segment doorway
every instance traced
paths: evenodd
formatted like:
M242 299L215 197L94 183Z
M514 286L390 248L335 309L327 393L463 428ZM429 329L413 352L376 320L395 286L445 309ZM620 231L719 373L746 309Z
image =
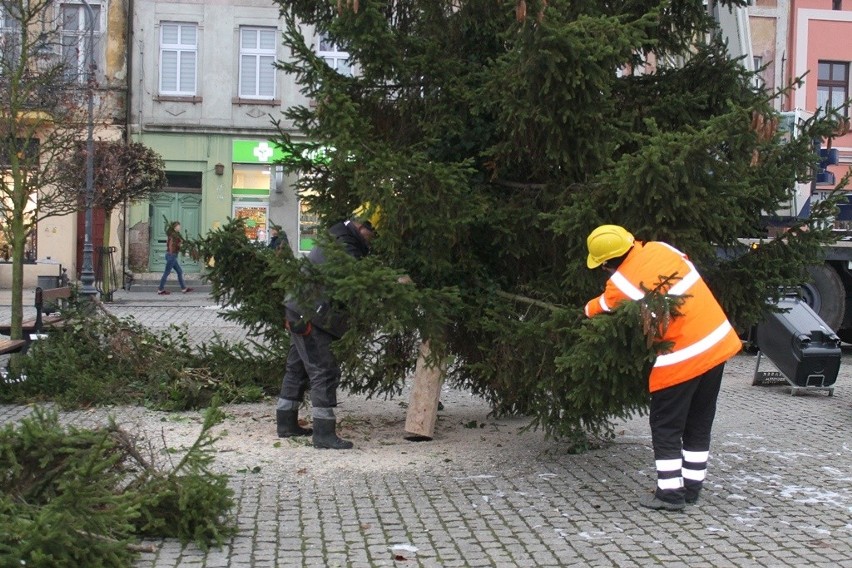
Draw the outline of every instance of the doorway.
M105 211L101 208L92 208L92 243L93 247L92 266L92 270L96 271L100 261L99 257L101 248L103 247L105 219ZM77 218L76 261L76 277L79 281L83 268L83 257L85 241L85 223L86 211L78 211Z
M159 192L150 196L150 231L149 254L149 270L153 272L165 270L165 255L167 246L166 223L177 220L181 223L181 232L184 238L192 239L197 238L200 234L201 195L197 193L173 192ZM179 261L185 272L196 273L201 271L199 263L186 256L180 256Z

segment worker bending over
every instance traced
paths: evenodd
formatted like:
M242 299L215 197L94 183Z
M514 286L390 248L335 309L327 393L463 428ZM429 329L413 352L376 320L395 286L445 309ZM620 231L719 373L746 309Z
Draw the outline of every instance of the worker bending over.
M586 304L584 313L589 317L610 312L625 300L642 300L646 289L655 289L662 284L661 293L683 298L678 313L663 332L662 340L671 344L671 350L657 356L649 376L649 389L651 398L649 419L657 474L656 491L640 499L640 505L653 509L680 510L688 503L696 503L706 474L712 428L725 362L741 350L741 342L721 307L694 266L684 253L665 243L636 241L630 232L618 225L601 225L587 237L587 265L591 270L600 267L610 274L603 293Z

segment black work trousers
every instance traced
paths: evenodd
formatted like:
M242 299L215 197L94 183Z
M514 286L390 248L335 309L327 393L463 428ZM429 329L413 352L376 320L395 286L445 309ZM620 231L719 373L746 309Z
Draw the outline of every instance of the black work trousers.
M337 406L337 393L341 372L331 348L334 337L320 329L313 327L308 335L290 334L290 346L279 398L301 402L307 389L310 388L311 405L315 408L329 408Z
M723 363L688 381L651 393L650 423L657 475L656 495L659 499L673 503L694 502L701 490L706 473L711 434L724 367Z
M724 367L723 363L690 380L652 393L649 419L652 435L653 448L656 460L681 459L683 450L694 451L709 451L712 426L714 420Z

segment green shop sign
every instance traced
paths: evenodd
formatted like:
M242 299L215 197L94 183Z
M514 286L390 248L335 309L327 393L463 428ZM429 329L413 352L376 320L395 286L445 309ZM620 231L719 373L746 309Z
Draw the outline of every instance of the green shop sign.
M232 140L232 163L247 163L270 164L274 163L285 157L285 154L281 147L274 143L266 140Z
M271 164L279 161L288 155L282 148L273 142L265 140L232 140L232 163L263 164ZM306 154L314 163L322 163L328 161L328 153L334 148L328 147L320 147Z

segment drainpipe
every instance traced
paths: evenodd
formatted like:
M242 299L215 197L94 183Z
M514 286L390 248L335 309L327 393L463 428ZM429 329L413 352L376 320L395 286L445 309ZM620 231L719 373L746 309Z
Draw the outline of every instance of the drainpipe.
M132 142L132 137L130 131L130 126L132 122L131 89L132 80L133 60L132 54L134 43L133 24L135 5L134 0L127 0L125 59L126 57L125 90L125 139L126 143ZM122 244L121 248L122 252L121 261L122 273L121 280L124 285L124 275L127 270L127 262L128 254L127 247L129 240L128 203L126 199L122 205L122 213L124 221L124 228L122 232Z

